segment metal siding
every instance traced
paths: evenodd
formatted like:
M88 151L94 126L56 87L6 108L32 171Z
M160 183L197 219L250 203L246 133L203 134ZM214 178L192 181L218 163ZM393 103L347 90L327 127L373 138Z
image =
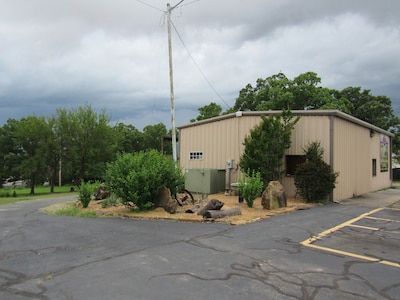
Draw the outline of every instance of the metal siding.
M334 190L334 199L337 200L350 198L371 191L371 179L372 173L371 169L370 138L369 129L363 127L335 117L334 124L334 171L338 172L337 184Z
M303 149L307 146L312 142L318 141L324 149L324 155L323 160L329 163L330 152L329 151L330 147L329 130L329 116L301 116L295 127L295 128L292 132L291 140L292 140L290 148L286 150L285 155L303 155L304 153ZM282 178L282 184L284 185L286 194L291 197L296 196L296 189L294 183L294 176L285 176L285 174Z
M231 173L231 182L237 182L241 173L238 165L242 154L244 150L243 140L249 134L250 130L260 123L262 119L258 116L243 116L219 121L181 129L181 166L186 169L199 168L225 169L226 159L234 159L234 167ZM324 155L324 159L329 162L329 117L325 116L302 116L296 126L292 133L292 142L291 146L285 153L289 155L299 155L303 154L303 147L314 141L319 141L325 150ZM296 193L293 177L289 177L283 176L282 181L285 187L288 196L294 196ZM189 160L189 153L194 151L203 151L204 157L203 161Z
M338 182L334 191L333 200L345 199L381 188L390 186L389 172L381 173L379 167L380 160L379 153L379 132L371 140L370 129L362 125L340 116L326 114L328 115L302 115L300 119L292 133L292 144L285 154L292 155L303 155L303 148L313 141L319 141L324 149L324 161L333 166L334 171L339 173ZM234 159L234 167L231 172L231 182L237 182L240 172L238 166L240 157L244 150L243 141L253 127L259 124L262 120L259 115L244 115L240 117L233 117L200 124L202 125L184 127L180 129L180 163L183 168L188 169L197 168L226 169L226 159ZM295 196L294 178L283 176L282 181L288 196ZM204 157L202 161L189 160L189 152L203 151ZM377 178L372 178L372 156L377 157ZM332 144L331 145L331 129L333 130ZM331 118L333 124L331 128Z

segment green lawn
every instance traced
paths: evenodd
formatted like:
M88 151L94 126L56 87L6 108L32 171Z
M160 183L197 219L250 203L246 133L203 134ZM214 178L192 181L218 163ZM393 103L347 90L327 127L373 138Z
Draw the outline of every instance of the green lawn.
M35 187L35 194L30 196L30 188L20 187L6 187L0 189L0 205L8 204L20 201L41 199L61 197L73 195L77 195L77 192L70 192L71 186L68 185L60 187L55 185L54 189L54 193L50 193L50 187L40 186ZM78 189L74 186L75 191Z

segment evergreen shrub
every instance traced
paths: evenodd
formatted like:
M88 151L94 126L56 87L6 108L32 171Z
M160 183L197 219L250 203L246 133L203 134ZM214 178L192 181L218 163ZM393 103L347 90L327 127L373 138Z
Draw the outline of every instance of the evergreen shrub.
M299 195L307 202L315 203L322 202L326 202L327 197L332 191L335 188L336 180L338 173L333 172L331 168L327 163L323 161L323 155L324 151L319 142L313 142L303 150L307 159L306 162L297 167L294 178L296 187Z

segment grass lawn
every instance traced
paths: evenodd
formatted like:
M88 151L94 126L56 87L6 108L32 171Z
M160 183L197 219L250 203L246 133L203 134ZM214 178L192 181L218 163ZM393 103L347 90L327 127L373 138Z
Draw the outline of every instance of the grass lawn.
M61 186L62 187L56 186L54 188L54 193L50 193L50 187L46 186L39 186L35 187L35 194L33 195L30 194L30 188L22 187L4 187L0 189L0 205L8 204L20 201L41 199L50 198L62 197L77 194L76 192L70 192L71 185ZM75 186L74 188L76 191L77 189Z

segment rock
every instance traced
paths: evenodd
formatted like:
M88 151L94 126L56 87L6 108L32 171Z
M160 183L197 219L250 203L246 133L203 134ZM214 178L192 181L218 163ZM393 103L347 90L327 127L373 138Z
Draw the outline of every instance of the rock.
M110 191L106 190L105 184L103 183L100 184L100 185L96 187L96 192L95 190L94 196L96 200L102 200L107 198L110 197Z
M269 209L267 210L285 207L287 206L287 200L285 192L283 187L279 181L270 181L266 189L264 191L262 195L261 203L264 209Z
M165 189L162 189L158 197L155 202L155 208L160 207L161 207L167 212L172 214L177 212L178 203L175 200L171 198L171 194L169 189L167 188L163 188Z

